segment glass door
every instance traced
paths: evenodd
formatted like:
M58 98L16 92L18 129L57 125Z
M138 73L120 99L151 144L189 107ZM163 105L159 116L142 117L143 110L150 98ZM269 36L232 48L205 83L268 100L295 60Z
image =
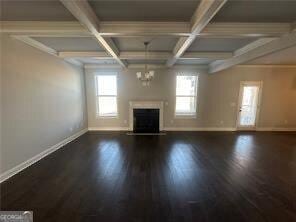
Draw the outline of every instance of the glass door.
M255 130L256 126L257 117L259 112L259 107L261 88L261 82L242 82L241 85L240 89L239 106L238 115L237 128L243 130L243 129L248 130Z

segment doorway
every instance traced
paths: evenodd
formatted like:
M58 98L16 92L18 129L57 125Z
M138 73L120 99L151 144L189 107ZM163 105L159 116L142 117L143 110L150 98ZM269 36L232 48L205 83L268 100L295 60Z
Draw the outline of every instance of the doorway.
M258 116L260 109L260 103L262 87L262 82L258 81L259 82L241 82L240 87L238 112L237 121L237 129L240 130L256 130L256 124L258 120Z

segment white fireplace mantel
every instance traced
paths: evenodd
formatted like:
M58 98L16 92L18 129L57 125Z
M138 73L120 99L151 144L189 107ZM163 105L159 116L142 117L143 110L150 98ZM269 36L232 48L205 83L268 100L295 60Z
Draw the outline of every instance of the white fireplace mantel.
M163 131L163 101L130 101L129 104L129 130L132 131L133 131L133 109L159 109L159 125L160 131Z

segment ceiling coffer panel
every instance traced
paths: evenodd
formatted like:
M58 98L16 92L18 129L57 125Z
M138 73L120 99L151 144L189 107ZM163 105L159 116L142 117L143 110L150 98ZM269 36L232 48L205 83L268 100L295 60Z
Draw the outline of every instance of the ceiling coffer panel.
M195 0L131 0L89 0L89 2L96 14L100 20L105 21L190 21L191 17L201 1Z
M1 16L0 20L5 21L77 21L74 17L63 5L59 0L0 0L0 4Z
M174 37L147 37L125 37L121 38L113 38L114 41L120 51L145 51L144 42L150 42L149 46L148 47L148 51L172 51L176 44L178 40L178 38Z
M216 15L211 22L272 22L292 22L296 21L296 0L229 0L226 3Z
M256 40L256 38L238 38L234 39L230 38L197 38L193 43L188 49L188 52L194 52L198 51L209 52L232 52Z
M94 38L90 37L39 37L35 37L34 39L49 47L54 49L58 51L104 51L104 50L100 45Z

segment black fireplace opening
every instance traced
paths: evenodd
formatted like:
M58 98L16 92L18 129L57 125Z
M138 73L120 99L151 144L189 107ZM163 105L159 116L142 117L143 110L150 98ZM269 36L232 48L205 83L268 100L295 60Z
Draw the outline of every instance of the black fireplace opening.
M159 133L159 109L133 109L133 132L136 133Z

